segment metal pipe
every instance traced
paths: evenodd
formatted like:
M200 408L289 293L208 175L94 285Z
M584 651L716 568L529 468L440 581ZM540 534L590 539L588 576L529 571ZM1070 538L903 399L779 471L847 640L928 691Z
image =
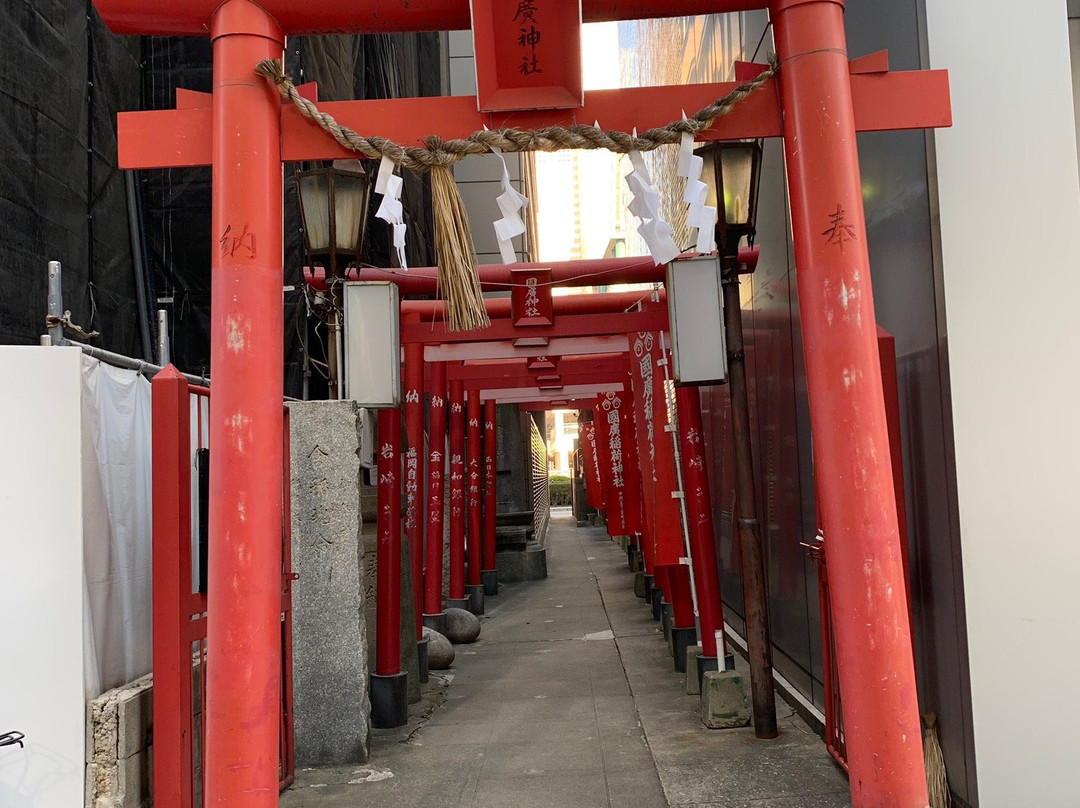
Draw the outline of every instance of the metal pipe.
M404 418L408 445L405 455L405 533L410 549L410 563L413 585L414 611L417 639L423 639L423 588L422 584L424 563L423 540L424 511L423 502L419 495L419 482L422 476L423 466L421 455L424 439L423 425L424 373L423 348L421 344L409 343L404 346L404 385L405 389Z
M401 412L396 407L378 410L378 458L377 462L378 484L376 583L376 675L390 676L400 672L401 568L401 487L400 483L401 463Z
M428 446L428 479L425 590L424 615L442 614L444 509L447 410L446 363L433 363L430 391Z
M467 466L468 547L467 582L470 587L481 585L483 560L482 551L483 522L481 501L483 456L481 419L482 413L479 389L467 390L468 459Z
M827 545L830 592L854 808L889 805L895 808L925 808L927 797L917 691L905 592L905 582L876 331L842 4L836 0L775 0L770 11L781 69L778 79L783 116L784 141L813 445L814 473Z
M778 736L772 667L772 651L764 552L756 510L756 500L743 340L738 262L734 256L723 256L722 261L722 275L725 330L727 338L729 390L731 405L738 539L741 553L746 626L755 734L760 739L774 738Z
M680 423L677 408L673 398L667 398L665 409L669 414L670 422L666 427L672 443L674 466L686 564L692 569L694 556L690 536L690 527L682 465L679 436ZM665 382L671 382L670 360L663 331L658 333L661 355L659 363L663 365ZM695 578L688 569L687 574L693 616L692 623L698 623L699 609ZM663 388L666 396L670 385L665 384ZM687 622L676 622L679 627L687 626ZM699 638L702 626L698 625ZM673 603L678 607L673 595Z
M489 399L484 402L484 504L483 572L493 572L497 571L496 558L496 533L497 493L496 468L497 460L497 434L496 430L497 406L495 399Z
M87 355L114 366L137 371L152 377L162 371L163 367L92 346L65 339L60 344L66 346L78 347ZM210 377L185 373L180 373L192 384L203 386L210 386Z
M285 38L273 18L250 0L225 0L209 19L213 56L212 277L211 364L217 379L209 426L211 452L209 522L208 642L213 658L207 670L204 799L206 804L274 808L278 797L281 708L281 646L283 421L282 182L280 155L280 99L251 68L263 59L281 59Z
M465 398L463 382L455 380L450 382L450 410L449 415L450 455L450 494L449 599L458 601L465 600L465 524L466 518L465 499Z
M47 327L47 332L53 346L58 346L64 344L63 324L59 321L63 317L62 280L62 267L60 261L49 261L48 266L48 284L47 313L50 323Z
M140 340L144 360L152 361L152 344L149 317L149 305L146 284L141 218L139 210L137 189L134 171L129 170L124 173L130 244L135 287ZM168 360L162 360L159 354L158 360L161 365L168 364Z
M723 633L723 613L709 486L704 453L700 392L697 386L676 386L675 396L680 428L681 454L684 476L690 540L693 551L692 562L703 656L728 659L729 655Z
M157 354L158 362L162 367L171 363L171 345L170 340L168 311L160 308L157 312Z
M564 287L603 286L637 283L663 283L666 277L666 265L656 266L650 257L637 256L605 259L591 259L543 263L487 264L476 267L483 291L508 291L514 284L512 271L516 269L542 269L551 271L551 285ZM345 270L345 280L390 281L397 284L402 294L437 294L438 267L414 267L406 271L399 269L370 267L354 268ZM303 267L305 281L314 289L321 291L326 289L326 270L323 266ZM741 248L738 259L744 264L744 271L752 271L757 264L759 249L755 248ZM681 257L696 255L696 253L684 253Z

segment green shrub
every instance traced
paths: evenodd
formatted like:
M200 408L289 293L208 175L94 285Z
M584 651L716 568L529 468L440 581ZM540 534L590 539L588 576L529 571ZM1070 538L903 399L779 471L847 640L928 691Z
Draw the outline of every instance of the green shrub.
M559 475L550 475L548 480L549 494L549 502L552 507L568 506L572 504L572 483L570 477Z

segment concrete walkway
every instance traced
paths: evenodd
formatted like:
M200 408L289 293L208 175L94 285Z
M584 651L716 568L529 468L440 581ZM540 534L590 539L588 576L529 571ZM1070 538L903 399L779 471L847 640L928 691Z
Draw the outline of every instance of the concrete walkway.
M599 528L576 528L569 514L554 512L548 546L548 580L503 586L498 597L488 599L480 642L458 647L454 671L431 679L422 702L412 708L408 727L373 732L371 759L367 765L301 771L281 800L283 808L531 808L591 808L595 806L646 808L847 808L847 780L829 758L821 741L781 702L782 736L778 741L757 742L750 730L709 731L699 723L696 696L686 696L682 675L675 672L658 626L633 590L624 555Z

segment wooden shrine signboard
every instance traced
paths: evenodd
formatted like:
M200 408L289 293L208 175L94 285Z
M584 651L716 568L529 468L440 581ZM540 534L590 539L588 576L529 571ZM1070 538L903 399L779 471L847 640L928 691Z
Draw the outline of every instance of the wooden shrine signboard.
M580 108L584 102L581 59L581 0L470 0L477 83L477 107L480 112Z
M512 288L511 293L512 322L516 327L539 326L553 326L554 318L552 291L552 273L550 269L511 269Z

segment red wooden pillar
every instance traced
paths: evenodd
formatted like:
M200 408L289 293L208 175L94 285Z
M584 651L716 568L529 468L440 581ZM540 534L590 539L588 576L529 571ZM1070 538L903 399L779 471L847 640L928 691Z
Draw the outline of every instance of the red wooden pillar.
M829 578L854 807L925 808L927 799L917 695L905 593L905 583L879 360L843 17L841 0L774 0L770 9L780 64L779 82L812 433L815 475L824 530L829 540Z
M445 617L442 606L443 572L444 499L445 485L447 407L446 366L443 361L432 365L429 417L428 452L428 481L425 588L424 610L424 623L440 633L445 633Z
M190 637L182 628L190 621L191 543L191 407L187 380L170 364L155 376L152 383L152 458L153 462L152 587L152 663L154 675L153 721L156 729L153 775L155 802L163 808L185 808L192 804L192 658Z
M603 490L600 478L600 469L596 443L596 425L592 420L580 423L581 444L583 452L583 462L585 467L586 487L588 503L591 508L598 511L604 509Z
M376 659L375 672L371 678L372 726L383 728L401 726L407 721L407 673L401 670L400 622L401 614L401 410L395 408L378 410L378 454L376 574Z
M484 495L483 510L484 522L482 578L486 597L498 595L498 584L496 554L496 529L497 495L496 472L497 456L496 421L497 415L495 399L489 399L484 402Z
M465 587L465 536L466 514L465 478L465 397L463 380L457 379L449 382L450 396L449 429L450 474L449 489L450 502L449 591L447 606L466 608L468 604Z
M281 59L284 35L269 13L248 0L227 0L214 11L210 26L213 56L212 137L212 283L211 362L216 381L210 424L211 453L209 519L208 652L213 660L207 669L205 801L209 805L277 806L278 787L281 672L281 571L283 380L282 326L282 169L280 163L279 100L275 91L252 68L263 59Z
M631 349L630 377L633 393L633 405L636 441L635 449L640 461L640 483L642 494L640 501L641 526L638 550L643 546L649 547L648 560L645 565L646 585L646 598L651 598L651 590L655 581L654 562L657 521L656 500L657 478L655 463L655 441L664 437L663 433L655 434L655 410L658 403L655 397L654 375L655 371L654 353L658 350L654 334L647 332L628 335Z
M719 569L713 531L712 511L704 451L700 393L697 386L678 386L676 390L678 421L680 428L680 445L694 580L696 589L702 648L699 671L733 669L734 661L727 649L723 631L723 611L719 578Z
M408 444L404 459L405 477L404 485L405 497L405 533L409 546L417 640L423 640L423 574L424 558L423 535L424 517L423 502L419 494L419 484L423 469L422 455L424 440L424 417L423 410L424 388L424 372L423 343L407 343L404 347L404 382L405 392L404 413L405 427ZM419 321L419 315L413 315L410 319ZM421 670L421 677L426 678L425 673Z
M471 388L467 394L467 467L466 471L467 493L467 580L466 593L469 600L469 609L475 614L482 614L484 610L484 590L481 573L483 561L482 552L483 521L482 512L482 481L483 459L480 390Z

